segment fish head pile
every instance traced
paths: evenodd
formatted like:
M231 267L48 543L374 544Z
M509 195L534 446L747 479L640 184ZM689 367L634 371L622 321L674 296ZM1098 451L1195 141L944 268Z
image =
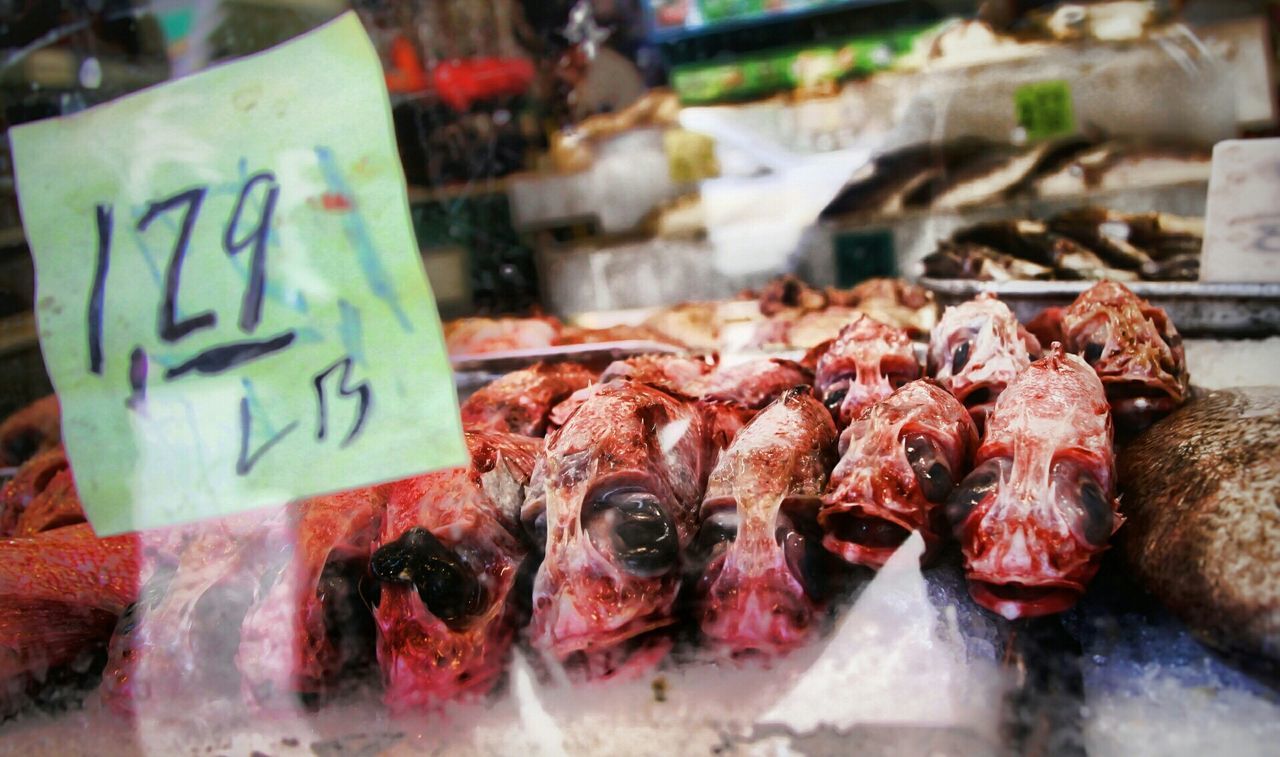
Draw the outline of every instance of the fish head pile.
M691 397L697 396L701 388L701 383L715 367L714 363L701 357L670 354L643 354L611 362L593 384L577 390L554 407L550 415L550 428L559 428L585 400L605 385L618 381L626 380L651 385L678 396Z
M1101 379L1117 425L1124 432L1139 431L1185 402L1188 389L1188 377L1182 340L1166 313L1136 295L1121 283L1102 281L1082 293L1064 312L1062 321L1066 350L1082 356Z
M920 370L909 336L905 330L884 324L860 313L843 328L818 360L815 381L823 402L831 411L840 427L846 426L860 410L889 395L904 384L919 378Z
M1099 557L1121 520L1116 511L1112 424L1101 381L1082 359L1054 345L1045 357L1035 362L1014 380L997 401L973 469L947 500L946 512L963 551L971 593L979 604L1008 618L1042 615L1062 611L1073 605L1097 570Z
M807 387L798 387L786 392L747 423L720 457L710 477L701 512L701 526L693 551L705 567L698 585L702 633L716 645L734 654L755 651L768 654L790 651L812 635L824 594L821 537L816 527L816 511L834 453L836 430L829 413Z
M947 308L932 334L929 349L929 372L949 391L967 407L975 422L981 428L996 399L1014 377L1029 365L1032 359L1039 357L1040 345L1036 338L1020 326L1014 314L991 293L986 293L957 306Z
M688 387L698 396L704 413L707 435L716 450L725 448L743 426L759 411L791 388L812 383L812 373L799 363L781 359L755 359L729 366L720 366Z
M539 436L545 432L552 409L575 392L591 384L596 376L589 368L575 363L538 364L511 372L483 387L470 396L459 408L465 428L476 430L514 433L530 436Z
M533 584L532 644L554 659L570 663L592 677L607 677L624 670L637 671L657 661L666 648L649 633L673 623L672 608L679 588L681 555L696 531L699 499L706 477L708 451L700 412L691 404L636 381L610 382L586 400L560 429L550 434L521 516L534 533L545 530L545 557Z
M966 472L979 438L969 412L949 393L931 380L916 380L863 411L842 433L842 458L833 471L819 517L826 548L848 562L879 569L913 531L920 531L926 543L926 555L934 554L946 535L945 503L955 484Z
M377 626L377 657L382 670L387 704L397 710L436 705L463 696L483 694L490 689L500 673L514 635L508 599L526 550L519 532L518 512L540 443L537 439L509 434L467 432L466 438L471 460L468 466L435 472L387 485L387 515L369 565L381 588L373 617Z

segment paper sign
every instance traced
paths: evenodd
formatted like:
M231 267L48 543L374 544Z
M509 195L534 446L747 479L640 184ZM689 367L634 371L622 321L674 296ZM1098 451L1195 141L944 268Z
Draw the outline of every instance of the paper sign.
M1014 93L1014 100L1017 123L1024 131L1028 140L1039 140L1074 134L1076 127L1070 87L1067 81L1055 80L1033 83L1018 87Z
M1212 169L1206 208L1206 222L1200 269L1200 280L1229 282L1280 281L1280 138L1246 140L1227 140L1215 145L1212 158Z
M677 183L689 183L719 176L720 170L715 151L715 140L702 134L681 129L669 129L663 133L664 150L668 159L670 179Z
M356 16L349 13L319 29L267 52L159 86L78 114L14 128L11 135L23 221L36 264L39 336L47 367L62 402L63 436L86 513L100 535L215 516L466 463L459 416L436 308L417 252L380 63Z

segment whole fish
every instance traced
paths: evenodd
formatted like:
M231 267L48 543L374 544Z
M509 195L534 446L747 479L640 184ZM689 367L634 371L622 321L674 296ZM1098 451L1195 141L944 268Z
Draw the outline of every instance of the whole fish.
M1118 428L1126 434L1138 431L1172 411L1186 399L1189 381L1181 337L1164 311L1136 295L1121 283L1102 281L1082 293L1063 313L1062 324L1066 349L1083 357L1101 379Z
M824 593L821 536L816 527L816 512L834 455L836 430L829 413L806 386L788 390L749 421L722 454L710 476L701 510L701 525L694 550L706 566L698 585L701 629L706 637L733 654L753 650L776 654L793 649L812 634Z
M1123 492L1121 503L1127 521L1119 540L1126 563L1140 583L1209 642L1228 649L1261 655L1280 664L1280 497L1280 387L1217 390L1195 398L1141 434L1121 451L1117 465Z
M731 366L721 366L697 380L688 384L687 389L694 393L704 414L706 435L714 450L721 450L728 446L740 429L773 400L794 387L812 384L812 373L799 363L781 359L754 359Z
M0 424L0 466L14 466L22 464L35 455L59 445L61 440L60 407L57 396L50 394L35 401L13 413Z
M273 574L293 558L286 508L275 508L193 524L184 529L190 536L175 564L160 564L118 624L110 642L101 690L105 702L120 714L132 714L238 696L242 684L236 663L244 618L262 590L262 577ZM161 532L159 539L172 538Z
M18 536L30 536L38 533L85 522L86 517L73 480L70 467L55 472L45 486L29 503L18 519L13 532Z
M436 705L463 695L487 693L500 674L514 636L511 595L519 567L526 553L519 517L525 490L542 444L540 439L509 434L466 432L471 459L469 466L439 471L389 485L386 517L371 560L371 569L382 585L374 613L377 629L377 655L383 676L386 703L397 710Z
M549 657L573 664L588 676L603 677L642 670L657 662L669 647L669 640L656 638L650 633L674 623L673 607L681 582L680 559L697 529L697 514L708 471L709 449L700 412L694 405L637 382L608 383L586 400L560 429L549 435L523 507L522 517L534 533L545 530L545 556L534 581L531 643Z
M1022 328L1009 308L988 292L960 305L947 308L931 336L928 357L930 374L967 407L977 426L981 429L997 398L1014 377L1040 356L1040 345L1036 338Z
M1112 422L1100 380L1084 361L1056 346L1021 373L997 400L972 471L947 499L946 512L963 552L971 595L980 605L1009 619L1056 613L1072 607L1098 568L1100 555L1122 520L1116 510Z
M714 362L700 357L666 354L644 354L611 362L600 375L595 383L576 391L569 397L554 407L550 416L550 426L556 428L562 426L577 407L602 387L614 382L628 380L653 386L674 395L693 398L699 395L702 379L717 367Z
M479 389L460 405L463 426L469 430L506 432L539 437L545 432L552 409L576 391L590 385L595 378L595 373L584 366L574 363L538 364L511 372Z
M263 574L259 594L242 622L236 664L241 674L241 689L246 702L255 708L296 707L298 697L324 693L334 684L338 676L372 659L373 641L372 619L358 589L368 572L370 547L381 523L386 499L378 489L365 488L314 498L289 505L287 530L293 542L291 558L277 569Z
M61 471L68 469L69 465L64 448L58 445L32 457L20 466L13 477L0 488L0 536L14 535L19 521L33 500L47 488L55 475Z
M148 577L137 535L123 535L98 539L87 523L26 537L0 539L0 709L10 710L9 695L20 694L50 670L69 663L86 650L105 645L118 618L138 596L139 586Z
M832 473L829 489L823 497L818 520L824 531L824 547L848 562L879 568L913 531L920 531L926 544L925 560L933 554L945 538L946 523L943 505L956 482L965 475L978 442L977 431L968 411L950 394L931 380L916 380L863 411L843 432L842 457Z
M898 388L920 377L920 369L909 336L905 330L889 326L864 315L856 315L828 346L815 348L821 354L817 361L815 383L821 399L832 413L839 427L844 428L864 408L888 396Z

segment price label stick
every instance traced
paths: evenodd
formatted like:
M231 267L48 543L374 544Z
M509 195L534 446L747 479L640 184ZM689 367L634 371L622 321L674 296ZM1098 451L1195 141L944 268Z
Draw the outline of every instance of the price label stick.
M149 89L78 114L16 127L10 131L22 216L36 265L39 333L47 367L62 402L63 434L86 513L99 535L193 521L466 463L466 453L438 317L414 239L380 63L356 15L349 13L323 27L264 53Z

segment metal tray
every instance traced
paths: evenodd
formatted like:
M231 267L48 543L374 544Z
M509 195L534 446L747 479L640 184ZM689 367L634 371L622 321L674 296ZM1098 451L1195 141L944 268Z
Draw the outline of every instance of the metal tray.
M1280 283L1152 282L1125 282L1131 290L1167 312L1183 336L1262 337L1280 334ZM1007 281L1001 282L921 277L919 283L934 293L942 305L950 305L965 301L984 291L992 291L1012 309L1017 317L1025 323L1046 307L1067 305L1096 282L1088 281Z

